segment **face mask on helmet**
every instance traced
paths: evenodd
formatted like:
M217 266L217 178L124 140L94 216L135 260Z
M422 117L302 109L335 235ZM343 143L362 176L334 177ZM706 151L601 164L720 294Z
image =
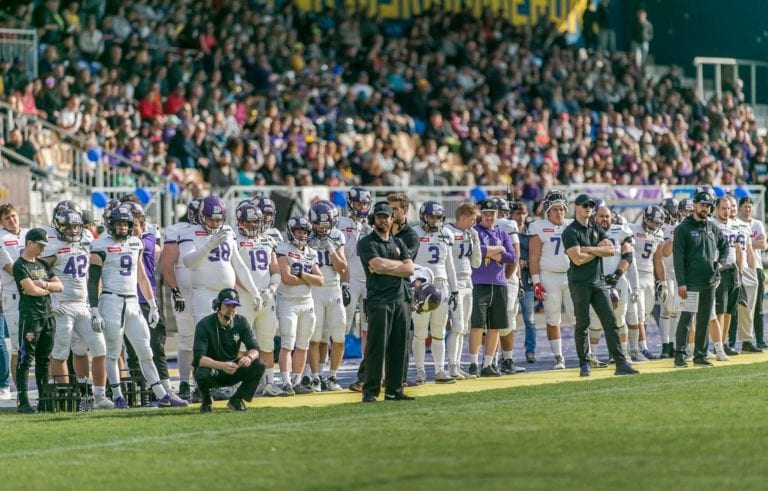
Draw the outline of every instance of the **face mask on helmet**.
M422 204L419 215L421 226L428 232L437 232L441 230L444 222L445 214L443 207L438 203L432 201L428 201Z
M297 247L302 248L306 245L309 235L312 231L312 227L309 221L302 217L292 218L288 221L287 232L288 239L290 243Z
M442 299L440 291L433 285L429 283L425 283L414 289L414 296L412 304L412 309L417 313L426 313L438 309Z
M252 199L254 203L255 203L262 213L263 220L264 224L264 230L271 229L274 225L274 218L276 214L276 206L273 200L267 197L260 197Z
M83 232L83 225L82 216L74 210L68 209L60 210L60 213L54 217L54 223L53 227L59 240L66 242L72 243L81 241Z
M193 199L188 205L187 214L187 220L189 224L195 225L200 224L200 218L201 200L197 199Z
M309 212L309 220L312 226L313 232L316 237L323 239L327 237L333 225L333 207L323 202L318 202L313 204Z
M238 225L238 229L242 235L253 239L263 232L263 219L261 211L254 205L250 203L247 203L240 206L236 211L236 216Z
M660 207L652 205L647 208L644 213L643 225L644 231L651 233L655 232L663 225L664 221L664 213Z
M350 216L357 219L366 219L369 213L372 205L372 195L368 189L361 187L352 187L347 194L347 203Z
M63 200L57 204L53 211L52 216L52 227L55 228L55 225L53 225L54 220L55 222L56 217L66 210L71 210L82 216L82 210L81 206L77 203L71 200Z

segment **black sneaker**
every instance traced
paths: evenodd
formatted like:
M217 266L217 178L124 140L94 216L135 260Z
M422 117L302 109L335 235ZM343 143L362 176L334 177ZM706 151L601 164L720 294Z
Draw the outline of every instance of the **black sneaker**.
M693 362L694 366L709 367L713 366L714 365L710 361L705 358L694 358Z
M376 396L375 396L371 394L365 394L364 396L363 394L362 402L365 403L372 403L377 402Z
M677 353L675 356L674 363L674 367L677 368L687 368L688 366L687 362L686 361L686 357L685 353Z
M190 402L192 398L191 389L191 385L187 382L181 382L179 386L178 396L182 399Z
M663 343L662 346L661 355L660 353L659 359L666 359L671 358L674 356L672 351L671 348L671 343Z
M740 354L740 352L736 350L732 347L731 346L726 344L725 346L724 344L724 351L726 355L731 356L736 356Z
M415 400L415 397L406 394L402 390L392 393L386 393L384 400L387 401L411 401Z
M22 414L34 414L36 413L35 409L27 402L26 402L19 404L17 407L17 413Z
M228 403L227 406L230 411L239 412L244 412L248 410L243 400L238 398L231 398Z
M633 375L640 373L638 370L634 369L630 363L625 363L625 364L617 366L614 372L616 376Z
M532 364L536 362L535 353L531 352L526 352L525 355L527 363L528 363Z
M483 377L500 377L501 375L500 373L493 368L494 367L490 365L485 367L480 371L480 376Z
M201 402L200 409L200 413L211 413L212 411L212 406L213 400L210 396L206 398L204 398Z
M763 342L758 342L756 345L757 348L765 350L766 349L768 349L768 344L767 344Z
M477 363L471 363L467 372L471 375L478 377L480 376L480 370Z
M589 362L588 362L581 365L580 370L579 376L582 377L589 377L591 374L591 366Z
M742 349L741 351L745 353L761 353L764 351L763 350L757 347L750 342L743 342L741 347Z

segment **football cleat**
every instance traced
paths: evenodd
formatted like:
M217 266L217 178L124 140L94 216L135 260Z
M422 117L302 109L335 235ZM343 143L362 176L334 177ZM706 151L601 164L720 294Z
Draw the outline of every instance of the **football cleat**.
M417 386L418 385L424 385L426 382L426 373L424 368L417 368L416 373L414 380Z
M322 392L322 387L321 380L318 378L313 378L310 385L311 390L315 392Z
M335 376L330 376L327 380L327 390L330 391L339 391L343 390Z
M564 357L561 355L555 355L555 364L553 368L555 370L562 370L566 368L565 361Z
M102 396L95 398L92 407L94 410L105 409L113 409L116 407L115 403L107 398Z
M117 398L113 401L115 409L128 409L129 407L128 401L123 397L122 396Z
M263 397L284 397L289 395L279 388L274 386L273 384L266 384L263 388L261 393Z
M162 398L157 400L158 407L188 407L188 402L180 398L176 395L172 393L168 393Z
M456 379L451 376L448 372L444 371L439 371L435 376L435 384L452 384L456 382Z
M289 383L287 383L283 385L282 390L286 396L292 396L296 395L296 391L295 393L293 386Z

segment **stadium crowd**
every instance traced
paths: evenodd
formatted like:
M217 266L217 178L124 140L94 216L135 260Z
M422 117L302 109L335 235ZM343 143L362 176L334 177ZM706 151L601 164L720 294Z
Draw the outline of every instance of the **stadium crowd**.
M363 11L331 10L308 14L287 1L276 11L260 2L138 0L130 4L109 0L6 2L3 26L38 28L41 45L38 79L28 79L20 60L0 59L0 98L25 113L37 115L134 164L121 178L130 184L133 174L149 171L168 176L180 184L203 183L217 193L234 184L281 185L511 185L517 198L538 203L551 185L578 183L646 184L708 183L713 185L768 182L768 153L738 79L720 100L702 101L692 88L684 87L679 69L673 67L657 81L648 75L643 55L612 50L611 29L598 9L581 45L568 45L556 26L544 19L534 26L515 26L487 10L477 19L467 10L449 13L436 5L407 23L392 24ZM652 31L646 18L632 47L646 50Z

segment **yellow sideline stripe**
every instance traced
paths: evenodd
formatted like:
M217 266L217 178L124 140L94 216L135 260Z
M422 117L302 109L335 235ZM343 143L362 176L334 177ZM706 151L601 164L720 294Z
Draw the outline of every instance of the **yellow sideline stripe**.
M460 381L454 384L441 384L429 383L425 385L405 389L407 394L418 397L425 397L439 395L476 392L488 390L566 382L586 382L614 377L614 366L610 364L608 368L592 370L591 378L580 378L578 368L562 370L540 371L499 377ZM284 408L307 407L318 407L350 403L360 403L362 395L345 389L340 392L326 392L288 397L269 398L265 397L254 398L252 402L246 405L250 408L280 407ZM688 369L675 369L671 359L664 359L633 365L642 375L671 372L684 372L688 370L697 370L706 368L693 368L691 361ZM727 362L720 362L713 360L714 368L763 362L768 362L768 352L760 354L743 354L733 357ZM213 406L220 408L226 407L226 401L216 401ZM383 390L379 400L383 399Z

